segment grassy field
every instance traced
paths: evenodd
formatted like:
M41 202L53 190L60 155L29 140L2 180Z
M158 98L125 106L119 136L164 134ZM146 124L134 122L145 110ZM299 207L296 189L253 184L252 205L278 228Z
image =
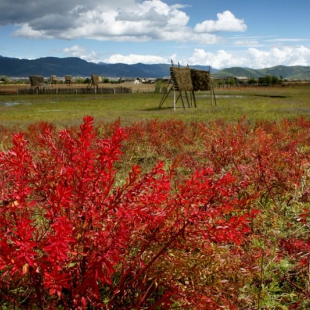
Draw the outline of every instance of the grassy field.
M310 117L310 87L305 86L291 87L267 87L245 88L215 89L217 106L211 105L210 93L196 92L197 109L193 107L184 109L179 99L175 111L173 107L173 93L172 91L160 109L158 107L164 95L152 92L144 92L141 85L132 94L96 95L0 95L0 123L5 126L24 127L34 122L43 121L52 122L58 126L73 125L79 124L85 115L95 116L95 121L106 121L111 122L117 119L124 125L139 121L149 120L155 118L160 120L177 119L187 122L200 120L205 121L223 120L232 121L240 119L246 115L249 121L260 120L268 120L277 121L284 118Z
M183 109L181 102L173 109L173 91L159 109L163 95L144 89L141 84L131 94L97 95L0 95L0 207L2 212L0 230L0 309L77 309L75 302L84 310L86 302L95 309L152 309L169 309L165 301L171 297L171 309L310 309L310 86L215 89L217 106L212 106L210 93L196 92L197 107ZM27 125L44 121L54 123L58 128L44 124ZM86 115L94 116L95 122L106 122L95 127L91 117L82 119ZM121 128L108 124L121 119ZM12 139L12 132L25 131ZM67 130L57 130L67 125Z

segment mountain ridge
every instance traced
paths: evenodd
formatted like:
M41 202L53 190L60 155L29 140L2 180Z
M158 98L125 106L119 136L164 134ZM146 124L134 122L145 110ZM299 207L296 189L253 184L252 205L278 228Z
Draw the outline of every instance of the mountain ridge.
M166 76L170 76L170 64L145 64L141 63L133 64L116 63L114 64L89 62L80 58L76 57L59 58L55 57L44 57L31 60L25 59L6 57L0 55L0 75L11 77L27 77L30 75L41 75L48 77L52 75L61 76L68 75L85 77L94 74L100 75L104 77L127 77L162 78ZM242 76L251 77L255 79L268 75L272 75L285 79L310 79L310 66L285 66L281 65L262 69L255 69L239 67L224 68L220 70L208 66L194 65L189 68L204 70L210 70L212 75L217 77Z
M268 68L258 69L245 68L237 67L227 68L220 70L215 73L215 76L220 77L238 76L242 76L251 77L255 79L269 75L278 77L282 79L287 79L296 80L294 79L303 80L310 80L310 66L298 66L300 65L293 66L289 66L279 65Z
M171 65L167 64L145 64L139 63L131 65L122 63L109 64L105 63L100 63L98 64L86 61L77 57L58 58L56 57L45 57L31 60L6 57L0 56L0 75L12 77L27 77L30 75L41 75L48 77L52 75L61 76L69 75L86 77L95 74L105 77L146 77L161 78L170 75L170 70ZM206 70L210 69L206 66L193 66L192 68Z

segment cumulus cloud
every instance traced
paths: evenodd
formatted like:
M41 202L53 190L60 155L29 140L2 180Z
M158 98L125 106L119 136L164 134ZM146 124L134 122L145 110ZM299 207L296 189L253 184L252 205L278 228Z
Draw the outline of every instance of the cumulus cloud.
M255 48L250 48L248 51L248 57L252 62L252 67L262 68L267 67L278 65L283 65L292 66L297 65L306 66L310 64L310 49L304 46L300 46L294 47L286 46L288 47L274 48L267 52L259 50Z
M252 47L243 52L236 53L220 50L215 53L206 52L204 49L195 49L192 55L187 61L188 64L193 65L208 65L219 69L236 66L241 67L248 67L256 69L272 67L278 65L284 65L288 66L301 65L307 66L310 65L310 49L304 46L300 46L294 47L289 47L273 48L269 50L261 50ZM186 61L182 61L184 65Z
M225 67L242 66L243 66L244 60L243 58L237 57L231 53L229 53L223 50L220 50L215 53L207 52L203 49L195 49L188 61L188 64L193 65L205 65L220 69Z
M255 69L267 68L278 65L283 65L290 66L299 65L310 66L310 49L304 46L292 46L272 48L268 50L264 50L253 47L248 48L247 50L236 52L229 52L221 49L215 52L208 52L203 49L195 48L190 57L184 58L175 53L166 57L148 54L114 54L105 59L99 54L93 51L88 51L88 49L81 46L76 45L63 49L63 51L66 55L80 58L91 62L120 63L133 64L137 63L154 64L164 63L169 64L171 60L176 63L178 62L182 65L196 65L211 66L218 69L233 67L247 67Z
M143 55L131 54L127 55L115 54L104 60L105 63L119 63L134 64L139 63L150 64L154 64L167 63L171 60L161 57L152 55ZM173 56L169 57L172 58Z
M192 28L188 25L190 17L182 9L186 6L178 4L170 6L161 0L115 0L111 1L95 0L89 0L86 5L85 0L64 1L60 0L39 1L35 0L14 0L13 5L11 0L0 0L0 25L15 24L18 28L13 32L14 36L36 39L47 39L51 38L69 40L83 38L99 40L144 42L150 40L188 42L195 42L203 44L211 44L220 43L223 39L211 33L218 31L245 31L246 26L242 20L236 18L231 12L227 11L218 14L218 21L206 20Z
M49 35L43 31L39 30L35 30L32 28L26 23L27 24L23 24L19 29L15 31L15 35L17 36L24 37L30 39L51 39L54 37Z
M195 26L194 30L197 32L203 32L208 33L224 31L231 32L242 32L246 31L247 27L243 20L242 19L238 19L229 11L224 11L223 13L219 13L217 14L218 20L215 21L211 20L207 20L201 23L199 23Z
M86 48L76 45L73 46L68 48L66 48L62 51L69 56L78 57L84 60L91 62L95 62L95 63L100 61L100 55L93 51L89 52Z
M89 52L87 48L77 45L76 45L63 49L63 51L67 56L72 57L77 57L83 59L87 61L96 63L100 62L109 63L116 63L137 64L135 63L153 64L168 63L176 55L173 55L166 59L162 57L154 55L131 54L125 55L119 54L115 54L105 59L102 59L100 54L93 51Z

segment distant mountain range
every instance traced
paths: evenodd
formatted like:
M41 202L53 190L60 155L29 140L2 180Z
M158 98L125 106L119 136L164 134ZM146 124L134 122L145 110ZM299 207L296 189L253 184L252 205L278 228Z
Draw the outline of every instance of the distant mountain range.
M275 76L280 78L292 80L310 80L310 66L284 66L281 65L262 69L254 69L237 67L227 68L216 72L214 75L218 77L241 76L251 77L256 79L260 77L263 77L267 75Z
M11 77L27 77L30 75L42 75L46 77L53 75L60 77L66 75L87 77L94 73L103 77L130 77L153 78L160 78L170 75L170 64L143 64L141 63L130 65L122 63L113 64L88 62L76 57L61 58L51 57L40 58L32 60L13 58L0 56L0 75ZM244 76L256 78L271 75L287 79L310 79L310 66L276 66L274 67L255 70L255 69L236 67L228 68L220 70L210 67L211 73L217 77ZM209 70L209 66L189 66L192 68L203 70Z
M171 75L169 69L171 65L167 64L151 64L153 65L139 63L131 65L120 63L113 64L88 62L79 58L75 57L64 58L48 57L31 60L5 57L0 56L0 76L3 75L10 77L27 77L30 75L40 75L47 77L54 75L60 77L66 75L88 77L92 74L100 75L103 77L121 77L160 78ZM204 70L209 70L209 67L203 66L194 66L193 68Z

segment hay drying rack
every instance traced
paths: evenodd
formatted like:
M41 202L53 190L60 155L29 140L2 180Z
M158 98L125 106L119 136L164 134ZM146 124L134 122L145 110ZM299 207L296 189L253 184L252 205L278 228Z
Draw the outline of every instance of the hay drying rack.
M211 95L211 105L216 105L216 99L210 71L210 67L208 71L194 69L190 69L189 66L181 68L180 64L176 67L174 66L173 61L171 61L172 65L170 68L170 79L168 83L167 91L164 95L159 105L160 109L172 90L174 91L174 110L176 109L176 105L179 99L181 99L183 109L185 109L185 99L189 108L192 106L197 107L195 95L195 91L210 91Z

